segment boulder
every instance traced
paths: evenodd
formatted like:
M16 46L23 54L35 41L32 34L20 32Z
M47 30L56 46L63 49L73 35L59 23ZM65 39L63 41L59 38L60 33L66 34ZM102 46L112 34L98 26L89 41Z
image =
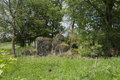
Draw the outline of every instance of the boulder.
M73 33L69 35L69 39L71 40L74 39L75 33L74 35Z
M62 43L60 44L58 44L55 48L55 54L66 52L67 52L70 47L68 44Z
M76 49L72 48L68 50L67 53L68 56L73 55L79 55L78 51Z
M73 48L78 48L77 43L79 43L79 39L73 39L72 41L71 39L70 46Z
M74 58L78 56L76 55L80 55L76 49L72 48L70 49L65 53L56 55L58 56L56 57L64 57L65 56L69 58Z
M61 34L57 34L56 37L56 39L63 40L64 40L64 36Z
M111 57L117 57L119 52L120 51L116 48L110 48L108 52L109 52Z
M83 50L84 46L80 45L82 46L79 46L79 49L80 51Z
M33 50L31 51L31 55L35 55L37 52L36 48L35 50Z
M51 38L43 37L37 37L36 39L36 43L37 47L36 45L37 51L37 55L44 56L45 56L49 53L50 53L52 45L52 39Z
M36 44L34 42L31 47L32 48L36 48Z
M61 34L57 34L55 38L55 40L52 45L52 48L51 53L54 53L55 49L55 48L58 44L62 43L63 39L64 41L64 36Z
M23 49L22 51L22 55L31 55L31 54L30 50L26 49Z

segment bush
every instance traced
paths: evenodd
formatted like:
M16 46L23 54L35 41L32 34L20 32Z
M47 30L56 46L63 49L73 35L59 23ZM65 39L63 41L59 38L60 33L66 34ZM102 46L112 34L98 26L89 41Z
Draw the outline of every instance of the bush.
M83 56L88 56L86 57L90 56L89 57L101 56L105 55L102 49L103 47L103 45L99 43L97 42L99 42L97 38L96 37L96 36L99 37L97 35L95 36L96 35L90 34L82 34L80 35L76 35L75 38L78 38L80 40L78 44L76 45L81 46L85 47L81 50L79 50L79 51L82 57Z
M64 37L64 42L69 45L70 43L70 41L69 36L65 36L67 37Z
M91 56L89 57L102 56L103 55L102 48L101 50L102 45L96 44L93 46L86 46L85 44L83 50L80 51L81 56Z
M1 76L5 69L11 69L7 66L14 60L17 60L10 55L8 56L5 55L5 51L0 50L0 52L2 55L0 61L0 78L2 78L2 76Z

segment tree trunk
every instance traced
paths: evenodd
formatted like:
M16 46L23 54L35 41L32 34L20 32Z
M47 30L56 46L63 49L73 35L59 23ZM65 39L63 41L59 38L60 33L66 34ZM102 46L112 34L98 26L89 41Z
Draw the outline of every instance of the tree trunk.
M74 29L75 19L74 21L73 19L72 30L72 35L74 31Z
M113 3L107 3L106 6L106 17L105 21L106 25L106 36L107 50L109 50L112 46L112 42L111 38L112 26L112 15L111 10L112 12Z
M15 20L13 18L14 23L13 21L13 30L12 43L12 52L14 56L15 57L16 57L15 48L15 31L16 27L15 24Z
M26 47L26 40L25 33L25 29L23 33L24 43L24 47Z
M24 47L26 47L26 38L24 36Z
M54 21L53 19L52 25L52 39L54 37L53 34L54 35L53 31L54 33Z
M53 31L53 27L52 30L52 38L54 37L53 34L54 36Z

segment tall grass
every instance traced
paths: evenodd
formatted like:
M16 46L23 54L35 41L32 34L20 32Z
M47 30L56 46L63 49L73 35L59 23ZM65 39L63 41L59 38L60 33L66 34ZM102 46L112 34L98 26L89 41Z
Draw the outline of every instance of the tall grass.
M27 80L40 80L40 77L42 77L42 80L109 80L118 79L120 76L118 76L120 73L120 60L119 58L103 59L98 59L97 67L93 67L95 66L95 59L87 59L89 60L81 59L71 59L63 57L62 58L54 57L47 57L49 58L42 57L38 58L30 57L20 57L22 58L18 58L18 60L12 63L12 64L8 66L12 68L11 69L7 69L2 76L2 80L14 80L14 79L19 77L19 78L23 79L23 78ZM49 69L53 70L50 72L47 70Z

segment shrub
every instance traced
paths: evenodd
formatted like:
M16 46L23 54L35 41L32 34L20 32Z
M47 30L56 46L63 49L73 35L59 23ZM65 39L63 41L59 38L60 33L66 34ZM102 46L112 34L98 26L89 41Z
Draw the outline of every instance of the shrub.
M70 44L70 41L69 36L65 36L67 37L64 37L64 41L66 44Z
M1 76L4 71L6 68L9 69L11 69L7 66L14 60L17 60L11 56L13 55L8 55L10 56L6 55L5 56L5 51L0 50L0 52L2 55L1 54L0 65L0 75L1 79L3 77Z
M85 44L83 50L80 51L81 56L91 56L89 57L102 56L103 55L102 48L101 50L102 45L96 44L93 46L86 46Z
M91 34L87 34L89 35L76 35L75 38L78 38L80 40L78 44L76 45L81 46L85 47L81 50L79 50L79 51L82 57L83 56L87 56L92 57L105 55L104 54L102 50L103 47L102 44L99 44L97 39L96 38L96 37Z

